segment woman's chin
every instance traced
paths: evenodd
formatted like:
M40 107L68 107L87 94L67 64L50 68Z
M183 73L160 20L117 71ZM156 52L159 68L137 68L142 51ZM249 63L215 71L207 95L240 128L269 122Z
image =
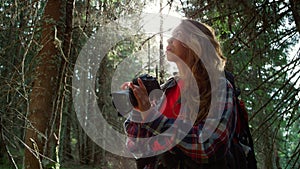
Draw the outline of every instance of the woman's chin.
M176 62L177 59L178 61L178 55L177 57L174 53L167 51L166 54L167 57L166 57L168 61L172 62Z

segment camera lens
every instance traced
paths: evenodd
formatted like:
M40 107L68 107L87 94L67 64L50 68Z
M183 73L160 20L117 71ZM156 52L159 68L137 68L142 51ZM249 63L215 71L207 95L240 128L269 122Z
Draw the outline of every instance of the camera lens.
M127 89L129 90L125 90L114 92L110 95L112 95L113 104L118 113L122 115L125 115L130 112L133 108L138 106L138 104L137 100L134 95L132 89ZM132 82L135 85L139 85L137 81L137 80L139 77L142 81L147 90L148 95L150 95L151 91L155 90L156 89L160 90L160 86L156 78L153 77L147 74L145 74L133 79ZM155 94L156 95L152 95L152 98L158 99L161 95L159 96Z
M130 112L133 108L133 107L130 101L129 96L129 90L123 90L121 91L113 92L112 95L112 101L115 108L118 112L119 113L123 115L124 115Z

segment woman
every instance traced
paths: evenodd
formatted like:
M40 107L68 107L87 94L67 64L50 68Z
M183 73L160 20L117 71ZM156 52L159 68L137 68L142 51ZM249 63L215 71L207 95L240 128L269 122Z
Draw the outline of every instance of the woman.
M163 88L165 96L163 100L156 104L150 103L146 89L141 80L138 80L139 86L125 83L122 88L130 87L138 101L138 105L125 123L125 131L128 137L127 144L128 149L138 158L148 157L156 155L157 159L147 158L143 163L143 168L154 168L161 164L168 168L216 168L221 169L227 167L226 160L226 156L230 142L236 124L235 104L232 85L228 82L224 76L224 68L226 60L221 51L220 46L214 34L213 29L202 23L191 20L183 20L179 26L173 32L173 37L168 40L168 45L166 49L166 53L168 61L176 63L179 71L178 77L172 78L165 84ZM175 159L169 163L166 159L170 159L173 154Z

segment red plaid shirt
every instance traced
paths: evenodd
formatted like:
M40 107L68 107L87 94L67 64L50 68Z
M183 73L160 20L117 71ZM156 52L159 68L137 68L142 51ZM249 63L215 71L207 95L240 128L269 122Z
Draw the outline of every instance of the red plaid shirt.
M229 81L223 78L221 82L226 83L226 90L220 90L221 94L224 94L225 98L218 100L218 103L223 106L219 106L223 108L221 117L216 128L208 139L203 142L200 134L203 129L206 119L196 125L193 125L189 131L180 142L176 145L183 153L192 158L200 164L203 163L207 163L217 161L224 158L230 143L236 123L236 109L234 97L233 88ZM140 113L133 111L130 116L125 122L125 131L128 137L127 142L127 148L134 154L138 156L146 155L150 152L163 150L173 142L175 141L174 137L167 136L159 139L152 137L163 133L165 131L171 127L174 135L183 133L180 126L186 125L186 121L180 121L178 125L174 125L175 118L165 115L170 113L163 112L159 117L152 121L146 123L140 122L136 122L140 117ZM166 90L172 90L176 91L177 84ZM153 108L151 114L160 113L157 109ZM147 141L137 138L149 138ZM208 119L212 121L216 119ZM178 99L172 99L177 101ZM167 105L172 105L172 103Z

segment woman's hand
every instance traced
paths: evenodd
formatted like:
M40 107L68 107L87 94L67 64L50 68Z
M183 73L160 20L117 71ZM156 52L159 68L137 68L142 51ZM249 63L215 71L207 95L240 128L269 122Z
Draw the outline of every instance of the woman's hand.
M125 82L121 85L120 89L121 87L121 90L127 90L128 89L131 82Z
M143 83L141 79L139 78L137 79L139 86L133 84L130 81L129 86L132 90L134 95L137 100L138 106L136 107L134 107L137 111L142 112L144 112L150 109L151 105L148 94L146 88Z

